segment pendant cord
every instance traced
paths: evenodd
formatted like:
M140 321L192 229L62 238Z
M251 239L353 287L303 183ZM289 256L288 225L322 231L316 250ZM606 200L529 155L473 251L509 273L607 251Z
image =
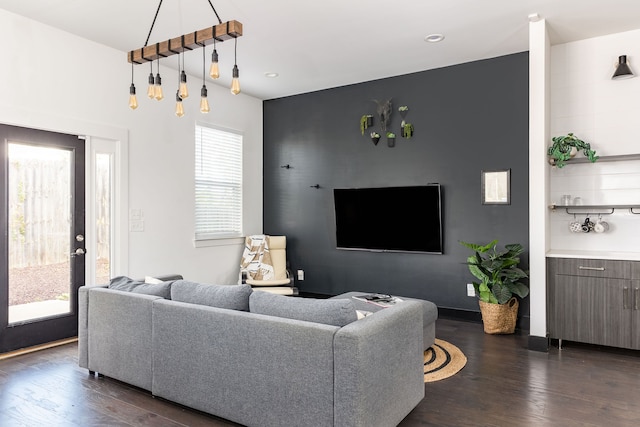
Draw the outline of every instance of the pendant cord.
M163 0L160 0L152 24L145 42L144 47L146 47L147 46L153 29L162 4ZM210 5L219 22L219 24L222 24L222 20L220 18L211 1L212 0L207 0Z
M205 47L203 44L202 48L203 64L203 75L202 73L203 79L202 77L203 83L203 87L205 84L205 60L206 62L205 55Z
M163 0L160 0L159 4L154 17L153 21L146 40L144 46L145 47L147 46L150 36L155 24L160 8L162 4Z
M222 24L222 20L220 18L211 1L212 0L208 0L208 1L216 16L220 24Z

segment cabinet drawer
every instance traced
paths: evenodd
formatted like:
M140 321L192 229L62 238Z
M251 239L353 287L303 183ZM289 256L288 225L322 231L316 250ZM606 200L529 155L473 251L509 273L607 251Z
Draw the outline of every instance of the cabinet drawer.
M591 259L582 259L564 258L562 259L557 259L556 268L556 274L592 277L627 279L631 279L631 262L627 261Z

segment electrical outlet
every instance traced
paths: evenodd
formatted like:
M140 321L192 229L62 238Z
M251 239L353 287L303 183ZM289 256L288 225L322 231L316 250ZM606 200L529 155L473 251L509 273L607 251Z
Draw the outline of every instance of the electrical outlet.
M297 277L299 281L303 281L304 279L304 271L302 270L297 270Z
M468 283L467 286L467 296L474 297L476 296L474 285L472 283Z

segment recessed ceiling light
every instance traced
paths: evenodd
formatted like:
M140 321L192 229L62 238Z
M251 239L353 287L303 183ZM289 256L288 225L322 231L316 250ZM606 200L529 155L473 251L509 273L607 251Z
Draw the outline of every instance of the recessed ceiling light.
M265 77L271 78L275 78L279 76L279 74L275 72L266 72L264 73Z
M440 34L429 34L431 35L427 35L424 40L428 42L434 43L442 41L444 39L444 35Z

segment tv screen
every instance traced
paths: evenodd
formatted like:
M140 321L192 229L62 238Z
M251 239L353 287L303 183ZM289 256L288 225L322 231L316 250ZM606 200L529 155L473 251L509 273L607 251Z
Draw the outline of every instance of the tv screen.
M364 250L390 252L413 252L439 254L443 253L441 193L441 187L438 183L418 186L334 189L334 197L337 249Z

